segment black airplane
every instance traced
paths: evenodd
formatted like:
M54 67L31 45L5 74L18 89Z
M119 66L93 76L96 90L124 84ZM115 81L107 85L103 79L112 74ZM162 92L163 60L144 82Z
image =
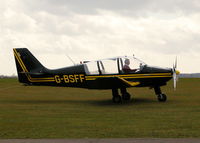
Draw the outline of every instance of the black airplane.
M41 64L31 53L27 48L13 48L17 70L19 82L26 84L24 85L49 86L76 87L80 88L97 89L112 89L113 102L118 103L127 100L131 100L131 95L127 92L127 88L132 87L147 87L154 88L155 93L158 97L158 101L163 102L167 101L167 96L161 92L160 87L166 85L169 80L173 78L174 80L174 89L176 86L176 80L179 73L176 69L176 64L171 68L162 68L150 66L138 59L133 56L131 57L124 56L94 61L84 61L79 64L72 66L52 70L48 69ZM120 89L122 97L120 95L118 89Z

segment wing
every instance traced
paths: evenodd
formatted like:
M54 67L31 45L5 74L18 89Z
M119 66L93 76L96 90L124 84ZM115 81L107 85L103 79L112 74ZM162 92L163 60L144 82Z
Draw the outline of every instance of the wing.
M97 77L94 82L94 83L98 83L95 85L98 85L99 88L103 88L107 89L110 88L110 89L114 88L129 87L134 87L139 85L140 83L141 82L136 82L125 80L127 79L120 77L115 76L111 77Z
M117 78L124 84L130 87L134 87L140 84L140 82L137 82L129 81L123 78L119 77Z

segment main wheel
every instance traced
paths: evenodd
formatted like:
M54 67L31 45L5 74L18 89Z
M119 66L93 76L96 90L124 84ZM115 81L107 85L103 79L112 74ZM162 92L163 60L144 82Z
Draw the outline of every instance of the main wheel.
M132 99L131 98L131 95L127 92L126 92L122 94L122 99L127 101L128 100Z
M121 103L122 100L120 95L115 95L115 97L114 95L112 99L114 103Z
M164 94L159 94L158 97L158 101L163 102L165 102L167 100L167 96Z

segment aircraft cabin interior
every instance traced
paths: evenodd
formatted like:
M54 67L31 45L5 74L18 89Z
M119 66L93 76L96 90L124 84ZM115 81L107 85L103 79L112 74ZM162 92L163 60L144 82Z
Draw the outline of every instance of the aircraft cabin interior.
M87 75L97 75L116 74L120 74L133 73L140 72L144 66L146 64L140 60L134 57L130 57L124 56L126 57L121 57L106 59L94 61L88 61L84 62L84 67Z

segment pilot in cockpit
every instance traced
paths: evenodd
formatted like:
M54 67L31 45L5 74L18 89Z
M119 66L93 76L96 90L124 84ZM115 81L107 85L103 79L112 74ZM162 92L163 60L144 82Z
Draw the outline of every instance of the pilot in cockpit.
M137 71L135 69L131 69L129 65L130 65L130 60L129 59L125 59L124 63L125 63L123 67L124 68L122 68L125 73L133 72Z

